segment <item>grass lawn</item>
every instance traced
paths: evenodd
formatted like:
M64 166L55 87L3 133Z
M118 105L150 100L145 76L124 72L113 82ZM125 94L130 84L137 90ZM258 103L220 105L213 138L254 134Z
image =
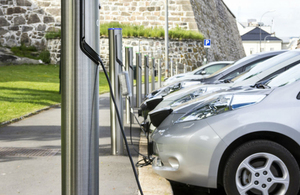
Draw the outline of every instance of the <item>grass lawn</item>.
M0 66L0 123L16 118L20 117L46 107L57 104L61 102L61 96L59 93L59 65L13 65L11 66ZM100 71L99 92L101 94L110 91L104 73ZM151 75L150 77L150 83L151 81Z
M13 66L1 66L0 69L0 123L19 117L43 108L48 106L57 104L61 102L61 96L59 93L59 66L55 65L15 65ZM108 92L108 86L107 82L103 73L100 73L100 93Z

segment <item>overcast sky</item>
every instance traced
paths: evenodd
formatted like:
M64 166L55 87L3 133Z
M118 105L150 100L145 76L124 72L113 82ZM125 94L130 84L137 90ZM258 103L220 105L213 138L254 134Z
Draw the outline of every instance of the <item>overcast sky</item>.
M258 23L261 18L263 23L266 25L272 25L273 32L275 31L277 37L300 37L300 0L223 0L236 17L239 22L247 22L248 19L256 19ZM266 12L270 10L277 10L274 12L267 13ZM267 14L262 17L262 15L265 13ZM273 19L273 25L271 24Z

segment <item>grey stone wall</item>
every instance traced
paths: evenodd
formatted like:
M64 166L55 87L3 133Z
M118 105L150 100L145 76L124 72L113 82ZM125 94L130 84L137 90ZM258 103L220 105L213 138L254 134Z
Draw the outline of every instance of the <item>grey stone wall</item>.
M169 0L169 29L177 26L191 30L197 30L205 35L205 38L212 40L212 47L208 49L207 56L208 61L225 60L236 60L245 56L240 36L236 25L235 18L222 0ZM52 31L60 29L61 16L60 15L60 0L0 0L0 41L1 45L13 46L19 45L23 42L27 45L34 45L42 49L46 48L50 50L51 54L52 62L58 62L60 55L60 46L54 44L61 44L57 41L46 41L44 36L47 31ZM147 27L164 26L165 14L164 0L101 0L102 8L100 12L100 21L105 22L118 21L116 22L143 25ZM170 47L170 58L193 66L202 62L205 52L202 47L202 42L185 41L173 43L171 40ZM149 46L155 51L150 44L160 45L162 52L164 49L164 40L154 40L149 42ZM101 52L106 53L105 46L101 45ZM178 52L178 45L182 45L181 50L183 51ZM132 40L133 45L136 41ZM197 47L191 46L192 45L197 45ZM125 40L124 45L127 45Z
M11 47L20 45L22 42L26 45L33 45L41 49L44 49L46 45L45 33L48 31L54 31L60 29L60 0L0 0L0 41L1 45L5 45Z

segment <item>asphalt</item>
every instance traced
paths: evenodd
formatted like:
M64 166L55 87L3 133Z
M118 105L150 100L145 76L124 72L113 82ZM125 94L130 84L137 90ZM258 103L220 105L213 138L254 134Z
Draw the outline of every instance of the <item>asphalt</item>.
M42 112L38 114L0 128L0 195L15 195L19 194L28 195L57 195L61 194L61 129L60 125L61 121L61 108L59 107ZM104 94L100 96L99 118L100 124L99 150L100 148L99 161L99 185L100 195L132 195L139 194L138 189L130 163L128 156L115 156L111 155L110 140L110 121L109 94ZM145 195L164 195L173 194L170 183L166 180L153 172L151 166L138 168L140 182ZM133 145L129 146L133 156L133 161L137 162L141 157L138 156L137 151L146 154L146 140L144 136L138 128L136 122L133 126L132 137ZM130 143L128 124L125 123L127 139Z

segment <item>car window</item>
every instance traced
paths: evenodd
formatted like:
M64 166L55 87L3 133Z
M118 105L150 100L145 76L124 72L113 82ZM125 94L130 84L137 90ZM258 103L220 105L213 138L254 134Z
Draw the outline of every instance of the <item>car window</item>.
M219 79L220 80L229 80L233 78L238 76L239 74L243 72L243 68L245 67L241 67L236 70L226 75Z
M200 70L193 74L196 75L200 75L202 71L205 71L206 73L206 75L208 75L212 74L222 68L228 64L214 64L216 65L212 65Z

